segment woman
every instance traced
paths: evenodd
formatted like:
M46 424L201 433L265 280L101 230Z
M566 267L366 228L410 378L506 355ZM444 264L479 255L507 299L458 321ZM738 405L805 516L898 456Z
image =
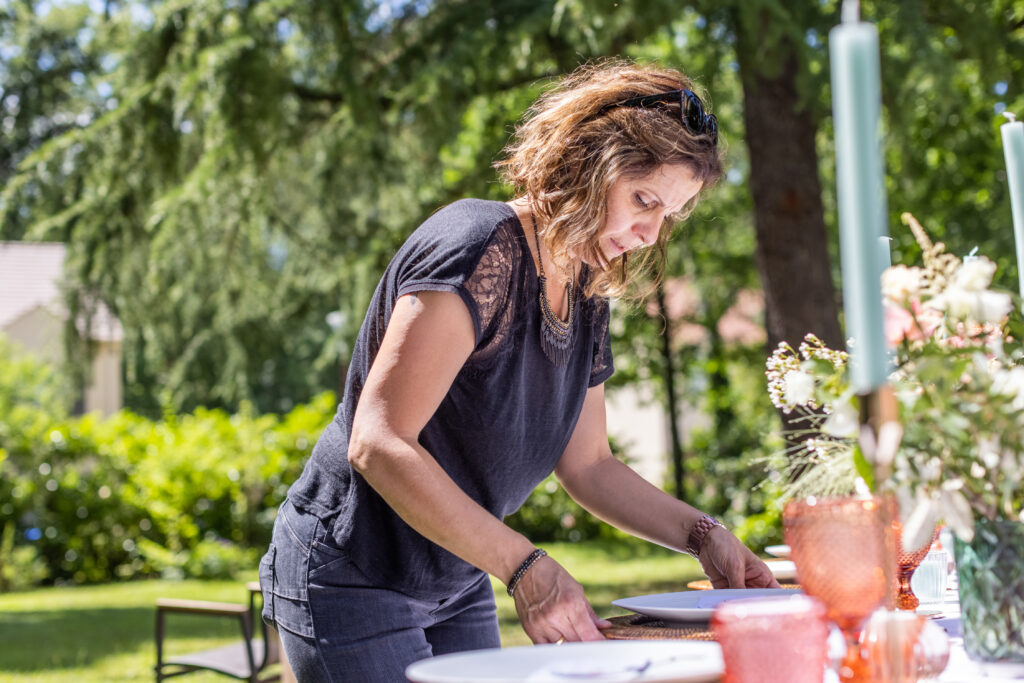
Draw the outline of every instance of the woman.
M696 555L716 587L777 586L766 566L714 519L653 487L612 456L606 433L603 383L613 372L608 333L608 296L622 292L637 263L661 257L671 227L721 175L716 119L706 114L689 81L678 72L623 64L582 67L537 101L498 166L519 195L508 203L464 199L438 211L413 233L386 270L358 336L341 405L279 513L271 546L260 566L266 617L278 626L290 663L301 681L402 681L407 664L431 655L500 645L489 573L506 582L525 631L535 643L600 639L603 625L566 569L502 522L552 470L572 497L595 515L637 536Z

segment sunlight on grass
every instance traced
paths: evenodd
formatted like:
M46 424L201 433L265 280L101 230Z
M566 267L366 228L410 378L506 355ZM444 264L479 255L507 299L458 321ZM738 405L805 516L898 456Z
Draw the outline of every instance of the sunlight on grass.
M0 596L0 680L13 682L54 683L72 681L95 683L110 681L153 681L155 659L155 602L158 597L167 597L243 603L249 599L244 581L164 581L155 580L93 586L52 588ZM217 619L198 620L182 619L168 624L169 652L189 652L217 646L238 639L238 627ZM222 676L203 674L189 675L188 680L197 683L211 683L227 680Z
M158 580L76 587L43 589L0 596L0 679L6 683L66 683L148 682L153 680L155 612L155 599L164 597L244 603L248 600L245 582L256 578L254 573L233 581L168 581ZM690 557L645 544L609 543L543 544L544 548L584 585L589 600L601 617L626 613L610 604L613 599L646 593L683 590L687 581L702 577L698 564ZM236 640L238 627L212 620L185 620L168 623L168 648L171 653L201 650ZM494 581L503 646L530 644L516 617L514 606L500 581ZM204 672L181 679L196 683L215 683L231 679Z

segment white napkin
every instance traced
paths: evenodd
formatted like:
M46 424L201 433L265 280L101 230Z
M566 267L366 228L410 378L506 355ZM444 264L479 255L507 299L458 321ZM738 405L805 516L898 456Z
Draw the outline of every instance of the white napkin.
M593 683L616 683L638 680L650 665L650 659L645 657L627 658L617 661L599 660L577 657L568 657L545 665L532 673L526 679L527 683L564 683L574 681L585 681Z

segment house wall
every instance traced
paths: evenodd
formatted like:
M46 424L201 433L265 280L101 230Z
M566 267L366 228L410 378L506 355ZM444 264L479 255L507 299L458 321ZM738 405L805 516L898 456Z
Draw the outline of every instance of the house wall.
M17 318L1 330L8 338L22 346L25 350L44 362L59 366L64 360L64 350L62 342L64 331L63 321L43 307L35 307Z
M85 392L85 413L97 411L106 416L118 411L122 406L121 357L121 342L100 342L95 344L89 383Z
M653 398L653 389L642 381L632 385L618 387L606 393L606 420L608 432L623 448L628 464L643 477L656 486L670 490L672 477L670 460L671 438L666 405ZM710 429L712 425L711 418L702 412L697 405L685 400L680 405L679 428L684 445L695 431Z
M44 307L36 307L16 319L0 331L41 361L59 367L64 363L65 351L61 341L65 332L63 321ZM94 342L94 351L84 398L84 412L97 411L106 416L118 411L122 406L121 359L121 341Z
M668 425L664 407L651 399L650 392L641 384L619 387L606 393L606 419L608 432L622 448L629 465L648 481L660 487L667 480L667 456L670 444Z

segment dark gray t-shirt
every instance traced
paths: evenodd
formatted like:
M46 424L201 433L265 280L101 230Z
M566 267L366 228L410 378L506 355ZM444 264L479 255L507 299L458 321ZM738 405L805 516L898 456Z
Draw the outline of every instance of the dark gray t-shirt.
M336 415L319 440L301 476L288 492L293 504L326 520L337 543L368 579L417 597L441 597L459 592L481 577L479 570L430 541L408 526L346 461L347 446L357 402L399 296L427 289L459 293L473 318L476 346L418 440L463 491L500 520L518 509L537 485L553 471L575 427L587 389L605 381L613 372L608 330L608 301L602 298L581 299L575 323L573 352L566 367L556 367L541 350L537 274L522 227L513 210L504 203L469 199L456 202L436 212L412 234L391 262L375 292L354 348L343 400ZM589 274L585 265L579 285L582 289Z

